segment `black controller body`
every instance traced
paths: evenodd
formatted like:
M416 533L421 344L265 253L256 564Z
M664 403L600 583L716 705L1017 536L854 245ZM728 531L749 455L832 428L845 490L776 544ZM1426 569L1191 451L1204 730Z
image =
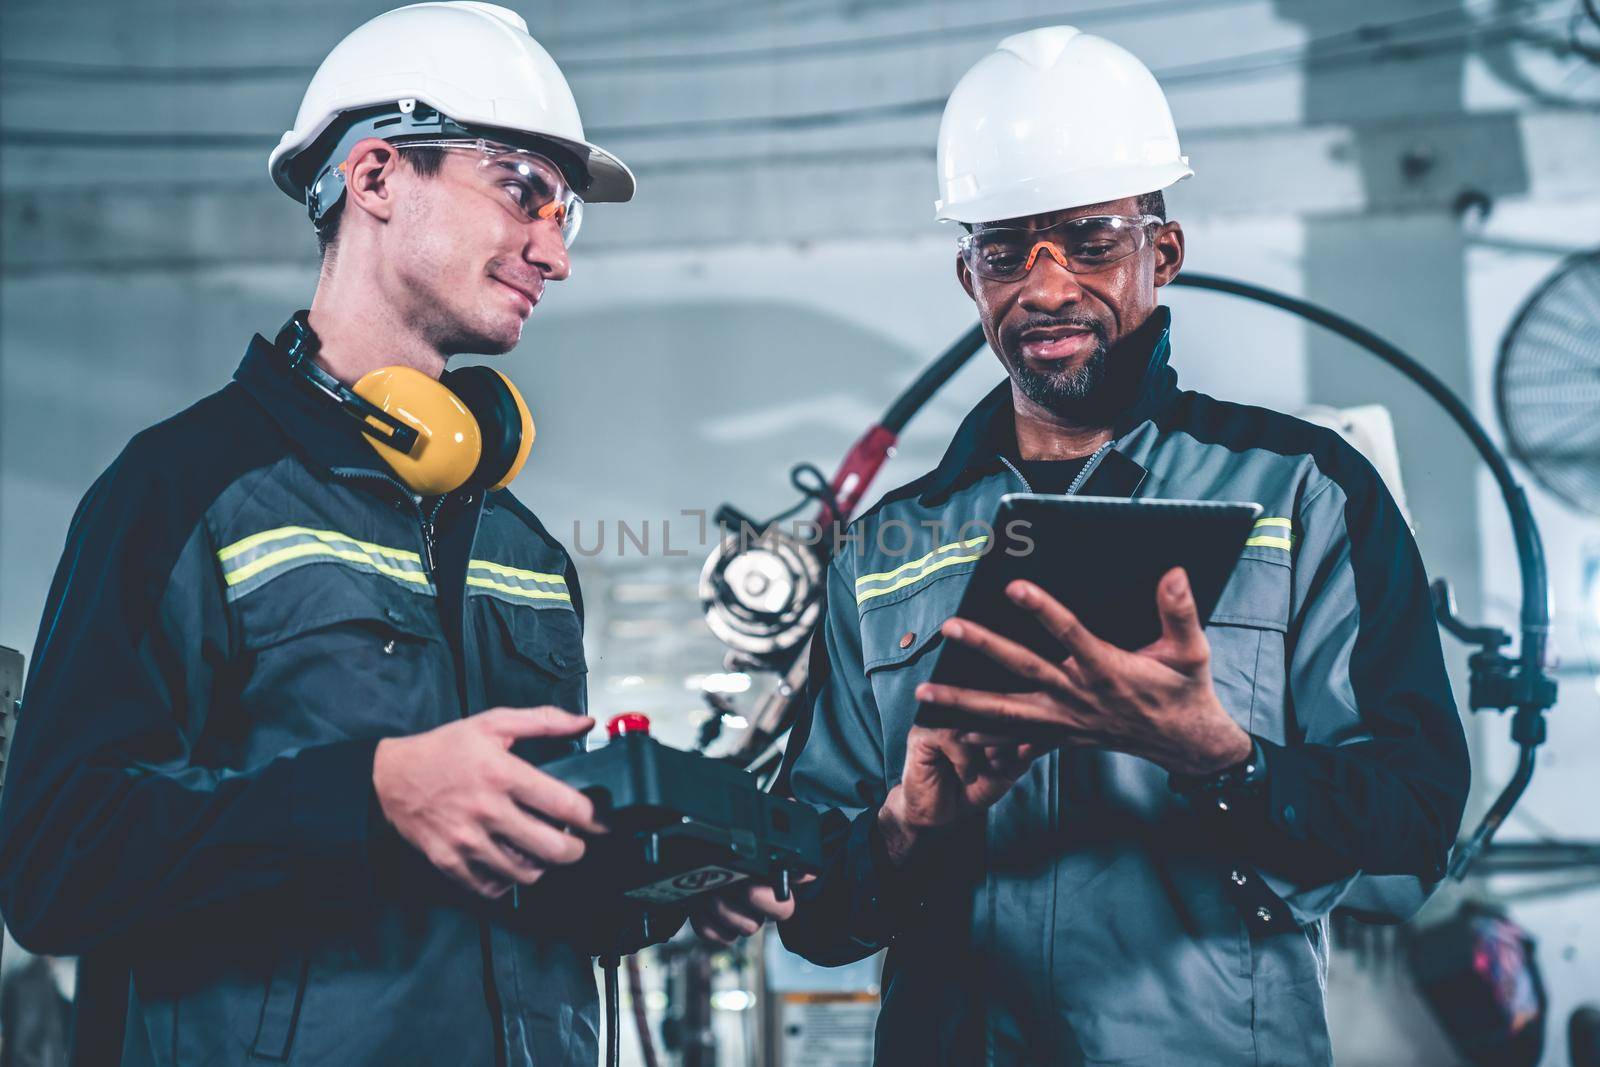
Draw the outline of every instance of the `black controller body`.
M795 876L821 871L822 861L820 814L807 805L763 792L753 775L729 763L667 746L639 731L616 735L605 747L541 762L540 769L590 796L610 833L592 839L581 862L545 876L569 893L576 889L592 904L622 898L647 907L674 908L696 895L747 880L775 886L783 897Z

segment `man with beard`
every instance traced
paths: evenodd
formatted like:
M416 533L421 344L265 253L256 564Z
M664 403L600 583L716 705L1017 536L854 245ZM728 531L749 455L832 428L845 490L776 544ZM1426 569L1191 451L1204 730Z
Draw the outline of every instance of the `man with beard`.
M539 885L548 871L575 863L601 826L590 799L533 764L580 748L588 729L581 595L569 555L508 488L534 443L530 413L508 378L486 367L445 368L452 355L510 352L548 284L565 281L584 203L628 201L635 181L622 162L587 141L565 77L512 10L456 0L397 8L357 28L325 58L268 167L280 188L306 207L324 253L315 296L271 339L256 335L227 386L134 438L82 500L48 598L0 812L0 908L19 943L38 953L81 955L73 1062L84 1064L594 1065L599 1009L592 960L670 934L681 913L648 930L640 913ZM699 926L726 940L793 909L769 888L740 886L700 905Z
M1394 922L1413 914L1442 876L1467 793L1468 767L1417 547L1374 469L1335 434L1281 414L1179 390L1170 364L1172 318L1156 297L1183 266L1184 231L1166 216L1161 190L1189 174L1161 88L1137 59L1112 43L1063 26L1007 38L964 77L947 102L939 143L940 217L964 225L955 269L1008 376L963 422L940 465L857 518L830 570L826 621L814 661L814 702L789 747L788 781L797 797L832 810L828 867L781 929L787 945L818 963L841 964L888 947L876 1058L883 1064L1307 1064L1331 1062L1324 1000L1328 915L1336 905ZM1183 571L1168 572L1155 592L1163 636L1133 653L1102 642L1035 584L1016 581L1006 592L1059 642L1048 659L954 615L977 559L1003 531L969 536L1008 492L1258 501L1264 508L1226 590L1203 628ZM1058 748L1018 740L1019 732L972 733L912 726L919 702L1052 729ZM928 681L941 642L962 641L992 659L996 691L948 688ZM1117 544L1034 545L1041 567L1117 567Z

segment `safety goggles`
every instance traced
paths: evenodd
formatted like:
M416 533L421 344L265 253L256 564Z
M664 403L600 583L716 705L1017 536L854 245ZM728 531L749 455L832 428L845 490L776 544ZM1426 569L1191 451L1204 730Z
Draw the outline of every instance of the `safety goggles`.
M962 235L958 245L963 261L974 274L991 281L1011 282L1020 280L1031 271L1042 251L1067 271L1079 274L1095 273L1137 253L1149 243L1151 227L1165 222L1158 216L1095 215L1072 219L1044 229L984 227Z
M472 179L523 223L553 219L559 228L564 246L570 247L581 225L584 201L569 187L561 169L546 156L527 150L514 148L481 139L434 139L393 142L397 149L433 148L472 154L477 157Z

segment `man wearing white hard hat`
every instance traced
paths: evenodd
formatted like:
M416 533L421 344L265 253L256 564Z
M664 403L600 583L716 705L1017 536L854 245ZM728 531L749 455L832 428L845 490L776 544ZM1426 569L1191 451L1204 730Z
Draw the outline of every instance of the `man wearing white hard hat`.
M1382 922L1411 916L1441 878L1467 795L1468 765L1417 550L1402 515L1372 467L1334 433L1282 414L1180 390L1170 363L1175 326L1157 294L1183 266L1184 233L1167 215L1162 190L1191 174L1160 86L1139 60L1113 43L1066 26L1008 37L959 81L946 106L938 144L939 218L961 224L955 270L1008 377L964 420L939 467L867 510L832 565L813 708L791 742L787 777L797 797L834 810L830 865L781 929L787 945L819 963L840 964L888 947L876 1056L879 1064L1026 1065L1317 1064L1332 1061L1324 1002L1329 912L1340 906ZM1259 502L1263 511L1207 625L1201 626L1185 572L1168 572L1153 593L1163 636L1135 652L1102 641L1036 584L1016 581L1004 592L1056 639L1052 655L1040 655L955 614L983 546L960 534L1015 492ZM993 687L958 688L929 681L941 643L970 645L993 672ZM1117 568L1119 546L1036 544L1039 566ZM993 732L914 727L923 703L988 719ZM910 530L921 539L891 557Z
M513 11L483 3L445 1L395 9L357 28L327 56L269 164L273 181L308 210L324 254L315 297L271 338L255 336L229 385L135 438L82 500L45 611L0 814L0 909L17 940L33 952L81 956L73 1059L80 1064L594 1065L599 1009L591 961L670 934L683 917L604 907L537 885L549 870L576 862L601 826L589 799L533 764L578 749L587 730L581 595L570 557L508 488L534 446L531 410L507 377L487 367L445 368L454 354L509 352L548 284L565 280L585 203L628 201L635 185L626 166L587 140L562 72ZM733 937L793 909L765 888L710 901L698 921L711 933Z

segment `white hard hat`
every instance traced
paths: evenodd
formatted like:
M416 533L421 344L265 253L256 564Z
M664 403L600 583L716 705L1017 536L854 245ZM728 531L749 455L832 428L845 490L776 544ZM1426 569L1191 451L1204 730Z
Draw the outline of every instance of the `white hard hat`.
M369 116L387 111L407 120L387 129L381 117L368 135L427 132L416 121L429 116L437 133L441 116L453 127L520 135L567 150L581 169L576 190L588 202L618 202L630 200L636 187L632 173L618 158L586 141L574 97L561 71L547 51L529 35L525 20L509 9L473 0L445 0L401 7L373 18L345 37L322 62L307 88L293 128L284 134L269 158L269 174L283 191L302 202L334 147L332 128L353 111ZM343 192L341 181L323 211Z
M949 97L944 110L937 144L937 168L942 196L936 203L936 218L966 223L990 222L1082 206L1160 190L1193 173L1181 152L1171 113L1159 84L1140 60L1116 44L1068 25L1036 29L1008 37L965 74Z

